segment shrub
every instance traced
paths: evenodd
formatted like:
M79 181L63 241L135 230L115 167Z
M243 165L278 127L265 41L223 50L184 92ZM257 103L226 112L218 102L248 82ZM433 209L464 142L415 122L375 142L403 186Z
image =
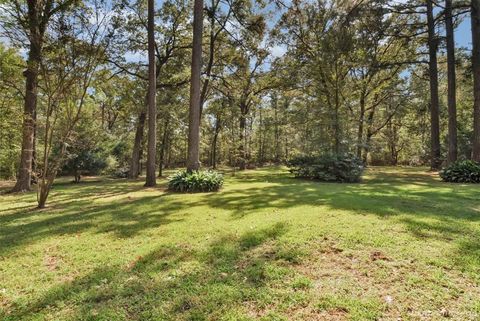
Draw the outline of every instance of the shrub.
M323 155L321 156L299 156L289 161L290 172L294 174L296 178L305 178L328 182L359 182L364 169L362 161L354 156L348 155Z
M110 173L110 176L113 178L127 178L129 174L130 169L127 167L119 167L114 170L114 171Z
M106 161L103 159L100 148L89 150L87 145L85 148L77 144L72 150L67 152L67 159L63 167L62 172L67 173L73 175L76 183L80 183L81 175L89 174L90 175L97 175L107 166Z
M222 175L214 171L206 170L208 171L195 171L190 173L185 170L177 172L170 177L169 178L168 189L172 191L179 192L208 192L215 191L219 190L222 186L224 180Z
M440 171L440 176L445 182L466 183L480 183L480 163L475 162L470 160L464 160L462 161L458 161L452 164Z

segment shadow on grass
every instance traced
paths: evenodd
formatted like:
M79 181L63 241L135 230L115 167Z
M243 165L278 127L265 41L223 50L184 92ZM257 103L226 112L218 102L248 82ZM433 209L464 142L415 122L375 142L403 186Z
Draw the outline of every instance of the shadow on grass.
M32 209L19 211L12 214L0 216L0 254L5 255L19 246L32 243L43 238L59 235L71 235L87 231L91 231L99 233L112 233L117 237L126 238L148 229L153 229L161 225L165 225L182 220L180 219L171 219L170 215L189 206L181 201L171 200L164 202L163 194L138 198L123 198L107 204L92 204L88 197L84 197L62 203L56 203L51 207L41 211ZM63 212L57 212L55 206L63 207L68 205L67 210ZM107 195L121 195L121 191L113 192L109 191ZM122 193L130 192L126 189ZM98 197L102 197L99 193Z
M246 302L266 300L268 283L284 276L280 272L270 273L279 261L285 262L275 251L262 249L268 244L272 244L287 231L288 226L278 223L268 228L249 232L239 236L225 236L214 241L206 248L196 249L189 246L176 244L163 246L122 266L99 268L80 278L52 287L34 302L17 303L12 306L9 314L5 314L2 320L25 320L58 310L65 311L65 306L69 307L71 320L177 320L183 318L191 320L216 320L242 307Z
M357 184L333 184L294 179L286 172L274 168L240 173L226 181L228 186L221 192L201 195L194 201L185 202L176 198L165 197L166 193L156 196L147 196L136 199L119 198L106 205L91 204L92 198L116 197L143 189L141 181L109 180L99 184L88 183L72 186L55 186L51 204L52 208L67 209L59 213L53 211L44 213L33 211L15 210L10 214L0 215L0 252L4 253L17 247L47 237L66 234L73 234L88 230L100 233L112 233L119 237L129 237L148 229L178 221L170 217L174 212L197 206L205 206L226 211L231 214L232 220L239 220L247 216L269 209L281 210L305 205L324 207L316 210L320 219L330 209L347 211L351 214L373 215L386 219L397 219L413 236L426 240L433 239L446 242L455 242L458 246L456 258L468 261L469 269L480 271L480 238L478 224L480 220L480 187L473 185L459 185L443 183L433 174L421 170L378 168L370 168L364 181Z
M382 168L369 170L368 174L362 183L354 184L335 184L295 179L284 173L280 174L264 170L263 175L246 174L235 179L248 185L243 188L229 190L219 194L207 195L205 202L209 206L229 211L234 221L267 209L280 210L305 205L325 207L311 210L318 212L319 220L329 209L346 211L350 214L367 215L374 215L384 219L393 219L404 225L408 232L421 240L435 240L447 243L452 241L457 247L455 253L447 253L458 263L460 268L476 273L480 271L480 186L472 184L468 185L443 183L432 173L420 170L402 169L390 170ZM248 187L249 182L259 183L266 182L265 186Z

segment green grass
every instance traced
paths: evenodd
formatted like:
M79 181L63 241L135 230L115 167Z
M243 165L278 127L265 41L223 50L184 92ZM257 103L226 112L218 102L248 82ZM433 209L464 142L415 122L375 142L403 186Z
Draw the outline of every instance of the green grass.
M62 181L54 186L47 210L35 210L35 194L15 195L0 195L0 320L312 320L480 320L480 186L441 183L436 176L421 169L374 168L369 170L363 182L358 184L329 184L292 179L285 169L270 168L226 176L225 187L218 193L178 194L165 192L166 180L156 189L144 189L142 181L114 180L87 181L77 185Z

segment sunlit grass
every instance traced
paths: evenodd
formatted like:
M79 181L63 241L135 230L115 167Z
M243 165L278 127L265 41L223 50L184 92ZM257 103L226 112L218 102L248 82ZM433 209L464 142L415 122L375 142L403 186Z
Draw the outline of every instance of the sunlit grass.
M479 320L480 313L480 186L441 183L435 175L422 169L376 168L368 170L362 184L331 184L292 179L286 170L277 167L226 175L225 187L219 193L177 194L165 192L165 180L155 189L144 189L142 181L114 180L87 181L77 185L62 180L55 186L47 210L35 210L35 194L15 195L0 195L0 319L11 320L372 320L382 318L388 320L438 320L444 318L455 320Z

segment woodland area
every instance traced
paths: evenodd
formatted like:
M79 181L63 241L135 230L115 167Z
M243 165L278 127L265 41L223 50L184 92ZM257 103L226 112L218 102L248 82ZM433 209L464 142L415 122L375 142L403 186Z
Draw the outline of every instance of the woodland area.
M480 320L479 184L480 180L480 0L0 0L0 320Z
M196 22L192 30L193 9L190 2L179 0L147 3L143 1L51 1L3 1L0 12L3 32L1 51L1 107L0 176L5 179L18 178L14 191L30 190L32 181L48 186L57 174L73 174L78 181L82 174L108 174L136 178L143 170L147 171L147 185L155 185L155 175L162 176L164 168L230 166L242 170L270 164L283 164L296 155L329 154L353 154L367 165L427 165L436 170L459 159L480 160L480 51L476 2L390 1L325 1L261 2L229 0L196 1ZM472 48L455 47L455 28L466 19L471 20Z

